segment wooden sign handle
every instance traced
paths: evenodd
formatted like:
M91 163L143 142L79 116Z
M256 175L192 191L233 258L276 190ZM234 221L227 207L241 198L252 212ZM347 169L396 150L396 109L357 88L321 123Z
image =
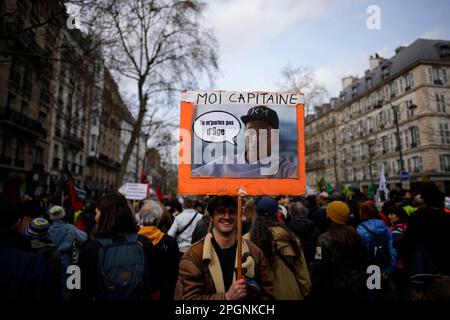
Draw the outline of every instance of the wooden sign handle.
M236 279L238 280L243 278L242 271L242 196L238 196L238 200L237 221L237 270Z

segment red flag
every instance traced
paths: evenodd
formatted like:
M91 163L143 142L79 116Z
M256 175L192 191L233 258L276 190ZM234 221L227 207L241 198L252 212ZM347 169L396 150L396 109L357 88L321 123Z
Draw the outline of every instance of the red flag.
M162 193L157 186L156 188L155 186L155 193L161 203L164 199L164 197Z
M148 183L147 177L145 172L144 169L142 169L140 175L140 182L143 183Z
M70 196L72 208L75 211L81 210L84 206L82 202L78 199L77 191L75 189L73 185L72 179L69 177L68 183L68 187L70 192Z

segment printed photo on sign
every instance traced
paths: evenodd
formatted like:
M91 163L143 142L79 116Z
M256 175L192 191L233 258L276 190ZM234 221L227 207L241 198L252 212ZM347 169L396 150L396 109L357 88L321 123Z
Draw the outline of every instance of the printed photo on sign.
M297 116L295 107L284 105L196 105L194 113L192 127L193 133L191 151L191 177L253 178L298 178L298 151Z

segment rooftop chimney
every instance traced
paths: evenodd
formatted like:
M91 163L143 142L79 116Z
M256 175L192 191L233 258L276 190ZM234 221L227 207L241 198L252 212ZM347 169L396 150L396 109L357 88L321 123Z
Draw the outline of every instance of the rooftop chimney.
M344 89L349 86L352 85L353 82L356 78L353 76L347 76L343 78L342 79L342 89Z
M376 52L374 57L372 54L369 58L369 64L370 70L372 70L378 66L380 65L380 64L383 60L382 56L381 58Z
M395 49L395 54L397 54L404 49L406 48L404 46L400 46Z

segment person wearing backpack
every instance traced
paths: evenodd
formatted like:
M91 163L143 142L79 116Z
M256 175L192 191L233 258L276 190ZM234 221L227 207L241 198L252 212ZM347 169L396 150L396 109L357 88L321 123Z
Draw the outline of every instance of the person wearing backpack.
M408 213L403 209L405 208L393 205L386 208L386 214L388 215L389 221L391 225L390 229L392 234L394 248L398 251L401 245L404 235L407 230L408 226ZM409 280L405 268L403 258L399 253L397 260L396 268L393 274L392 278L397 290L398 295L399 299L404 300L411 300L411 289L409 284Z
M163 215L163 210L162 205L152 200L146 200L138 213L138 217L140 226L139 234L144 236L151 240L156 249L157 256L161 266L161 300L173 300L178 273L178 263L179 251L177 243L175 239L164 233L157 227L159 224Z
M412 300L450 300L450 256L449 252L450 244L450 216L444 210L445 197L443 192L432 182L428 182L423 184L420 195L424 202L424 206L419 207L415 213L409 217L408 227L400 244L399 250L404 260L412 288Z
M29 240L21 232L20 228L21 222L24 216L24 209L23 204L11 197L6 195L0 195L0 211L1 215L0 224L0 275L0 301L4 302L11 301L22 303L23 301L27 304L21 304L21 308L29 306L29 301L39 301L56 300L55 293L57 285L52 271L45 258L33 252Z
M137 234L139 229L133 214L124 196L117 193L109 193L102 197L96 204L96 215L97 229L93 240L89 240L81 249L78 264L81 270L81 290L76 293L76 299L91 300L142 300L159 299L159 268L154 246L149 238Z
M55 288L55 298L61 298L61 291L60 287L62 283L61 278L61 255L54 243L49 239L48 230L50 225L47 219L43 218L35 218L29 222L23 233L25 237L29 240L31 247L31 251L37 254L45 259L50 267L56 283Z
M180 253L185 253L192 243L192 235L197 224L201 220L203 215L197 212L194 208L193 210L194 202L192 199L188 197L184 201L183 205L184 209L181 213L176 216L172 225L167 234L172 237L176 239L179 247Z
M318 300L333 301L350 300L352 301L365 300L367 296L366 275L367 264L366 251L363 241L356 231L353 226L348 225L350 216L350 209L347 204L341 201L333 201L327 205L326 210L327 217L330 221L331 225L329 229L319 237L316 248L315 256L310 268L312 284L312 300Z
M357 232L362 238L367 250L367 254L369 265L378 265L382 273L382 286L381 290L371 290L369 293L369 298L377 300L378 299L382 299L387 296L390 277L393 273L396 267L397 259L397 252L393 246L393 240L391 232L381 218L377 209L372 201L366 201L360 205L360 218L362 222L357 228Z
M71 223L66 222L67 217L65 209L60 206L54 206L49 209L49 217L52 222L48 230L49 238L56 246L60 253L61 261L61 270L60 270L62 285L63 300L69 300L70 297L70 293L66 285L66 280L68 279L67 268L74 263L73 258L73 254L78 248L82 244L87 240L87 234L79 229Z

